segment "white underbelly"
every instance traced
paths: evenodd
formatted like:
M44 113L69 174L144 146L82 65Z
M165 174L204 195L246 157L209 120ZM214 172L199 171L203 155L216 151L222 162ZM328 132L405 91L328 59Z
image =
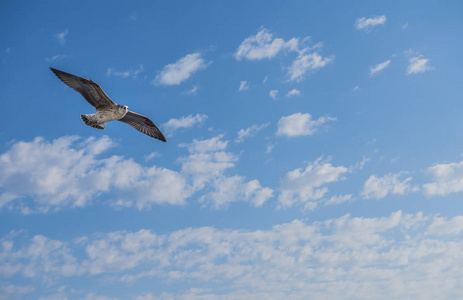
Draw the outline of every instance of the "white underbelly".
M125 116L126 112L114 111L99 111L101 112L97 112L94 116L94 120L99 123L103 123L121 119L121 118Z

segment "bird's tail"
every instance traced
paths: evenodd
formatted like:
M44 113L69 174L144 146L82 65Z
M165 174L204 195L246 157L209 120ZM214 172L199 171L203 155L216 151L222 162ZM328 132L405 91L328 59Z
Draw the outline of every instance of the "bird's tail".
M81 114L81 117L84 123L88 126L98 129L104 130L106 125L106 121L105 123L98 123L95 119L95 114Z

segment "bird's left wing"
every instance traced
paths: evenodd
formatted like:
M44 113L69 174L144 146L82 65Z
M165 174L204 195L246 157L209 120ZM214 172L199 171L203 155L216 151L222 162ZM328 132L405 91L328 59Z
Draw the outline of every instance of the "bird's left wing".
M166 143L166 140L164 136L154 123L148 118L142 115L129 111L124 117L118 120L127 124L131 126L137 130L149 136L160 140Z

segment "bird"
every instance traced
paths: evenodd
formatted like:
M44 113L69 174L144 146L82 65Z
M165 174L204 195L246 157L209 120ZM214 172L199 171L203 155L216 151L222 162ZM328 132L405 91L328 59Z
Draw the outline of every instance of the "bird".
M81 117L85 124L96 129L104 130L107 122L113 121L117 120L127 124L139 131L149 136L164 142L166 142L165 137L155 124L146 116L130 111L126 105L121 105L117 104L111 100L99 85L91 80L77 76L52 68L49 69L64 83L82 95L88 103L94 107L97 113L91 114L81 114Z

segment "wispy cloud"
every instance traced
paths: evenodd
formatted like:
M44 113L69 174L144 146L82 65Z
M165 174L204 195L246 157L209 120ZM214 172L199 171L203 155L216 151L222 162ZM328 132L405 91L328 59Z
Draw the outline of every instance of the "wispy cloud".
M276 100L277 98L277 96L279 92L278 90L270 90L269 95L273 100Z
M55 56L45 58L46 61L48 62L52 62L61 60L67 57L67 55L53 55Z
M188 79L195 73L200 70L205 69L210 63L206 63L206 61L201 57L201 53L195 53L189 54L181 58L174 63L166 65L163 69L155 78L152 83L156 85L177 85L184 81Z
M423 73L429 70L433 70L434 69L429 63L430 60L425 58L421 55L417 56L416 56L409 59L409 64L407 68L406 73L407 75L414 74Z
M321 199L328 192L328 188L325 185L329 183L345 179L342 175L349 171L347 167L342 166L334 167L331 163L322 161L321 157L312 163L309 163L305 169L299 168L289 172L283 177L279 196L278 200L280 207L289 207L297 203L305 204L306 208L313 209L317 204L312 202Z
M259 125L255 124L245 129L240 129L237 134L237 138L235 140L236 143L240 143L244 141L245 138L248 138L254 136L260 131L263 129L267 128L270 124L271 123L266 123Z
M315 71L326 66L328 63L332 62L334 58L333 56L329 57L323 57L315 52L314 53L304 54L300 54L296 60L294 60L292 64L288 69L289 80L298 82L304 79L304 75L309 71Z
M356 19L356 21L354 25L356 29L361 30L369 31L370 30L374 27L376 26L385 24L386 20L387 20L385 15L380 15L382 16L376 16L372 18L367 18L363 17Z
M281 117L278 123L278 128L276 134L280 136L283 135L289 137L305 136L314 134L318 128L327 122L336 120L336 118L328 117L321 117L316 120L312 120L312 116L308 113L303 113L305 114L299 112L285 117Z
M54 37L58 40L60 44L64 45L66 41L66 37L67 37L69 31L67 30L69 29L67 29L62 32L55 34Z
M279 54L297 53L297 57L293 62L289 68L287 68L288 72L289 81L301 81L309 70L315 71L323 67L328 63L334 61L334 56L327 57L323 57L316 51L322 47L322 43L318 43L311 47L306 45L310 39L309 37L302 39L296 38L292 38L287 41L281 38L276 37L265 28L262 28L255 36L251 36L245 39L240 45L235 53L235 59L240 60L244 59L251 60L257 60L270 59L275 57Z
M196 86L194 86L190 89L186 91L185 91L181 94L192 96L196 95L199 88L199 87L195 85Z
M388 67L391 61L392 60L388 60L371 67L370 68L370 76L372 76Z
M199 114L194 115L190 115L183 117L179 119L172 118L167 122L162 125L167 135L172 136L174 132L180 129L183 129L190 128L196 125L203 123L208 117L207 115L201 114L197 113Z
M299 96L301 95L301 92L297 89L293 89L287 93L286 96L286 97Z
M240 84L238 91L240 92L245 91L249 89L249 86L247 81L241 81Z
M423 185L423 191L426 196L444 196L452 193L463 192L463 161L458 162L437 164L427 169L427 173L431 175L434 181Z
M398 178L407 172L400 172L395 174L393 173L388 173L382 177L378 177L375 175L371 175L364 184L362 195L365 199L380 199L385 197L389 194L396 194L403 195L412 192L417 192L419 188L410 184L412 177L408 177L402 180Z
M133 70L121 71L117 71L112 68L108 68L107 71L107 76L115 76L125 78L130 77L137 78L137 77L140 73L144 71L144 69L143 65L139 65L139 66L137 69Z

